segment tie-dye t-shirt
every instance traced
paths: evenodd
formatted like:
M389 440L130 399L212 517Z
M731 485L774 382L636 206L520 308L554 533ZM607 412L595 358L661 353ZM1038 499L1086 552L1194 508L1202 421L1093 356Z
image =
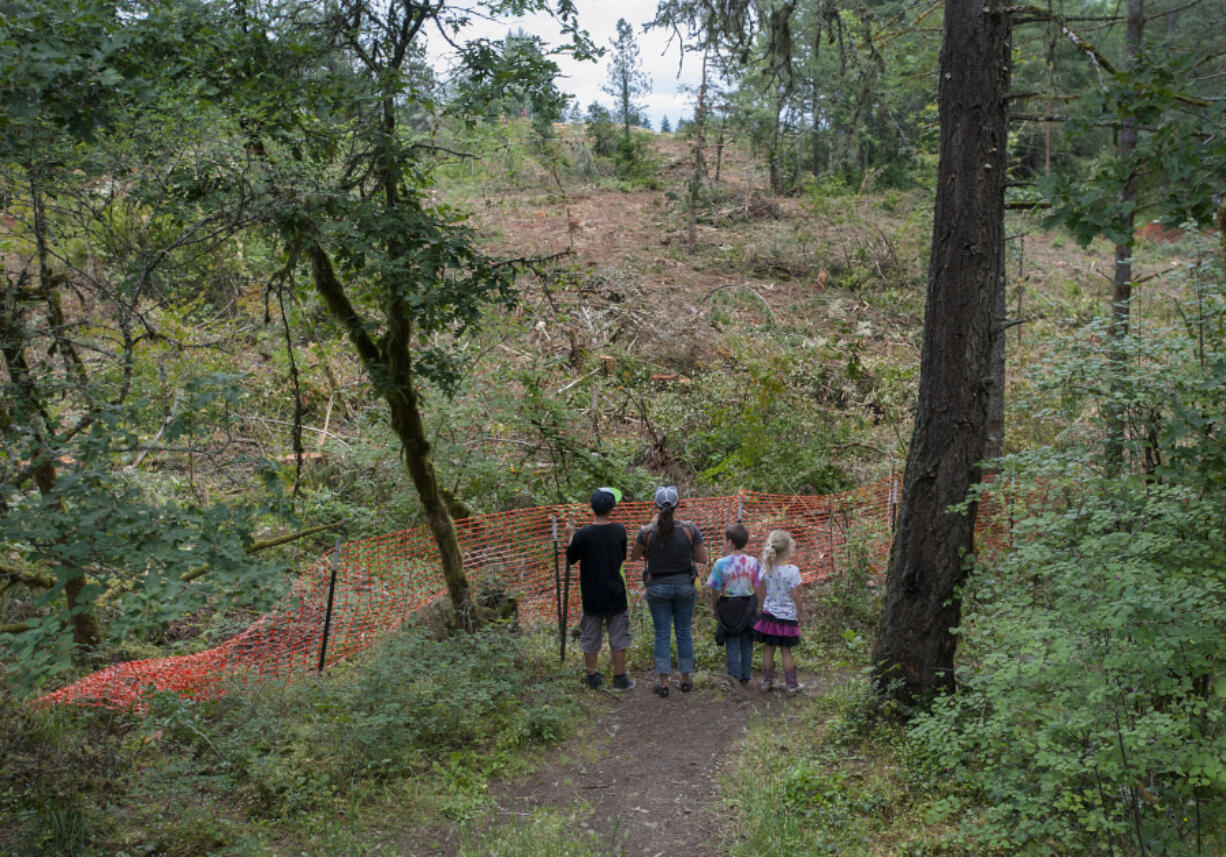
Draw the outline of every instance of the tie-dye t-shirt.
M761 575L761 580L765 588L765 597L762 610L778 619L797 620L796 606L791 593L802 582L799 570L795 565L787 564L773 567L769 572Z
M722 588L724 596L733 597L752 595L759 581L760 569L758 561L752 557L744 554L735 554L718 559L714 564L707 585L718 593Z

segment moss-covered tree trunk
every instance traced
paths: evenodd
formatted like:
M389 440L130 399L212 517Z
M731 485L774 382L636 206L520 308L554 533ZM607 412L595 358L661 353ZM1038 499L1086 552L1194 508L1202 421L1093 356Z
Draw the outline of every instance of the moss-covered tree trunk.
M380 347L368 333L351 303L326 251L315 242L306 247L311 262L314 285L333 315L344 327L377 391L388 405L392 425L401 443L404 462L426 514L427 522L438 548L443 573L459 625L472 629L471 595L454 522L443 499L438 478L431 459L431 446L425 431L414 381L410 346L411 322L403 313L397 311L398 301L387 301L389 330Z
M40 396L23 332L21 278L10 279L0 297L0 358L10 382L11 407L18 416L15 421L34 427L35 457L25 477L33 480L45 503L62 503L57 494L57 473L50 411ZM65 613L73 631L73 638L78 656L88 654L102 642L101 626L86 595L85 570L78 566L57 569L57 576L64 581ZM39 266L40 291L53 311L59 301L50 283L49 268L45 261ZM15 419L6 407L0 419L0 431L11 432ZM62 344L59 352L65 361L76 352ZM62 319L55 319L60 322L59 329L63 329Z

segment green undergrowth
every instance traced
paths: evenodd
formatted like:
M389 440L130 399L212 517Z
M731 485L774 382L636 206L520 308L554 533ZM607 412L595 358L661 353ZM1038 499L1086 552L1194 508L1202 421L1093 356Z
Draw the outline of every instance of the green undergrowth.
M538 749L568 735L582 710L582 700L558 671L553 637L515 634L496 628L439 641L412 630L319 677L199 704L167 693L150 697L148 715L62 708L35 711L8 697L2 701L7 726L0 741L0 855L258 855L288 853L380 854L381 842L420 819L462 827L487 811L489 780L529 768L539 757ZM557 825L545 819L542 829L560 839Z
M881 715L876 699L869 695L867 677L855 673L832 687L809 690L801 712L782 729L777 722L754 722L743 745L730 755L735 763L724 769L722 803L735 809L733 819L723 833L722 852L734 857L790 857L797 854L908 857L965 857L986 852L965 850L949 825L933 820L933 807L947 799L946 783L919 778L909 757L905 728Z

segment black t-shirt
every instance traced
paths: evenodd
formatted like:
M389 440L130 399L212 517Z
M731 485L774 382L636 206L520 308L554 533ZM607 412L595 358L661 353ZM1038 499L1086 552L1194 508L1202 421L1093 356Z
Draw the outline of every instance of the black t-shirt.
M611 615L628 609L626 588L621 569L627 555L627 535L624 527L617 523L589 524L579 529L566 549L567 565L579 562L583 612L595 616Z

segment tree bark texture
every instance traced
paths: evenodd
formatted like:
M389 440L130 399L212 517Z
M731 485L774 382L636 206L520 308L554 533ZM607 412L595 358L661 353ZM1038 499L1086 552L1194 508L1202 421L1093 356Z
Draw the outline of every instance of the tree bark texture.
M1007 299L1006 253L1002 250L999 260L999 268L995 291L995 304L991 354L991 384L989 390L988 423L988 434L984 456L988 460L999 458L1004 455L1005 443L1005 387L1007 363L1006 345ZM1000 212L1002 242L1006 233L1004 222L1005 213L1002 205Z
M1011 24L1008 9L997 0L950 0L946 3L939 92L941 140L917 410L905 473L898 528L892 548L882 626L874 651L874 679L877 690L907 705L954 685L953 662L957 639L951 632L962 616L956 589L966 576L968 555L973 549L975 507L966 515L947 511L965 500L969 488L979 481L987 434L991 347L996 320L995 304L1004 240L1001 215L1006 167L1007 111L1005 102L1010 76Z

